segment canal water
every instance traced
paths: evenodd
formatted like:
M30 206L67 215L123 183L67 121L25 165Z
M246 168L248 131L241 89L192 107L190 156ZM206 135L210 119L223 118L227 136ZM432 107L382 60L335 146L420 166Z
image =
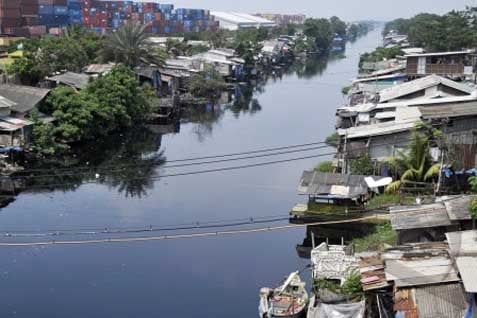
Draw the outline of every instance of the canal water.
M0 248L0 317L7 317L238 317L257 317L259 287L273 286L287 274L306 266L308 262L298 256L296 248L306 236L305 228L291 230L230 236L136 243L64 246ZM78 175L65 176L60 183L70 184L57 187L52 191L32 187L19 194L15 200L0 210L0 231L40 232L53 229L73 229L115 227L123 228L185 224L286 215L295 204L306 200L297 195L297 184L303 170L312 167L326 157L306 160L239 170L176 177L140 179L133 176L164 175L211 168L199 167L124 169L119 173L94 176L98 182L82 182ZM248 103L238 107L212 107L189 114L180 125L180 132L161 136L147 134L118 139L116 150L111 153L100 145L93 147L97 157L89 162L80 157L82 164L101 164L109 170L136 162L129 155L160 156L160 161L225 154L285 145L300 144L324 140L334 129L336 107L345 102L340 91L356 74L360 54L374 49L380 36L378 30L347 46L345 58L311 62L297 67L280 77L271 78L248 98ZM247 164L318 154L320 150L310 152L247 160ZM213 168L240 165L244 162L213 164ZM33 240L52 239L39 237Z

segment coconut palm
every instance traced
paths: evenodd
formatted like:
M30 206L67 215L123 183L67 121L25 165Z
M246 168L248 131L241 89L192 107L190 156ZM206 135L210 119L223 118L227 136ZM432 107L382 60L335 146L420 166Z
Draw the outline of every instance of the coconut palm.
M402 152L398 152L397 157L392 158L391 161L392 165L396 167L398 171L403 171L399 180L392 183L386 188L386 192L391 193L395 193L399 190L403 183L410 182L427 182L440 173L440 164L432 165L432 160L429 151L429 138L421 136L416 130L413 134L407 153Z
M116 32L108 34L105 40L103 50L102 48L101 56L104 61L110 61L112 60L117 63L121 63L132 68L141 64L142 63L160 65L164 64L164 56L158 52L153 52L147 41L148 35L146 32L146 25L142 25L137 23L129 22L118 28Z

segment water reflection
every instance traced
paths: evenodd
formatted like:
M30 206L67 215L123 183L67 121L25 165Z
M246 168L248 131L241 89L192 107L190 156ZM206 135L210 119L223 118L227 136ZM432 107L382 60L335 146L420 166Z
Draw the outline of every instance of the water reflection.
M29 192L74 191L82 184L92 182L107 185L110 189L115 189L126 197L143 197L153 188L156 168L166 163L166 159L161 149L162 134L158 134L146 128L141 128L123 135L119 134L94 143L78 147L74 153L59 160L46 160L22 163L27 171L18 173L9 178L4 178L0 184L0 190L3 196L2 207L8 205L20 192Z
M215 125L221 121L226 113L231 113L237 119L243 116L252 116L262 111L262 106L256 96L265 93L265 88L269 83L280 81L286 76L295 74L300 78L311 78L322 73L326 70L329 60L338 59L332 55L329 59L325 57L318 57L296 62L288 66L276 66L260 77L249 82L236 85L233 90L224 92L217 102L183 107L180 118L164 124L151 125L123 134L117 134L103 140L75 147L75 151L72 155L59 159L21 163L28 172L19 173L12 177L0 179L0 208L7 206L22 192L31 192L74 191L84 183L99 183L117 191L128 198L143 198L153 189L155 180L159 179L158 170L167 160L164 153L161 149L162 137L167 134L174 133L180 133L180 124L191 124L195 125L192 130L199 142L203 142L208 138L212 137Z
M334 245L347 244L351 243L353 238L361 238L373 232L376 224L370 223L346 223L344 224L313 226L307 226L305 237L301 244L297 244L296 248L297 254L300 258L309 259L313 244L316 246L324 242Z

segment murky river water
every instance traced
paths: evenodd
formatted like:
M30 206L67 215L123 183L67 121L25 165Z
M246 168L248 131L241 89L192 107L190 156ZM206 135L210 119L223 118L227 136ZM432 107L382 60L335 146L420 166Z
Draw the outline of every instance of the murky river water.
M294 230L233 236L166 241L102 245L0 248L0 317L225 317L257 317L258 293L260 287L273 285L290 272L304 267L308 263L297 256L296 247L305 237L305 228ZM74 229L94 227L142 227L150 224L167 225L287 214L293 205L304 200L297 195L297 183L303 170L313 167L321 158L219 173L124 182L128 175L151 174L155 169L129 170L100 184L89 183L50 192L33 188L18 195L14 201L0 211L0 230L42 231L52 229ZM334 130L334 110L344 101L340 90L356 75L359 54L374 48L380 35L377 30L347 47L346 58L310 64L278 79L270 79L261 91L255 91L249 109L211 109L194 114L180 126L180 133L157 136L134 136L117 144L121 157L139 151L162 151L167 160L246 151L256 149L324 140ZM108 159L111 154L100 146L95 150L108 169L130 162L117 157L118 151L114 152L115 159ZM246 163L292 158L319 153L318 151L251 160ZM198 170L211 167L155 168L162 174ZM212 167L239 165L244 163L223 163Z

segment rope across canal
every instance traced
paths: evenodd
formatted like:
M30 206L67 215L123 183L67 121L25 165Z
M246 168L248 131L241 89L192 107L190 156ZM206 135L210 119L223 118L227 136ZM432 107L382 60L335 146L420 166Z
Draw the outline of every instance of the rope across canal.
M183 239L201 238L223 236L259 233L292 229L312 226L342 224L367 221L377 220L383 217L382 215L375 214L377 215L338 221L328 221L303 224L292 224L280 226L266 227L250 229L246 229L230 230L211 232L180 234L154 236L136 237L110 238L87 240L54 240L34 242L0 242L0 247L27 247L57 245L87 245L111 243L128 243L137 242L160 241Z

